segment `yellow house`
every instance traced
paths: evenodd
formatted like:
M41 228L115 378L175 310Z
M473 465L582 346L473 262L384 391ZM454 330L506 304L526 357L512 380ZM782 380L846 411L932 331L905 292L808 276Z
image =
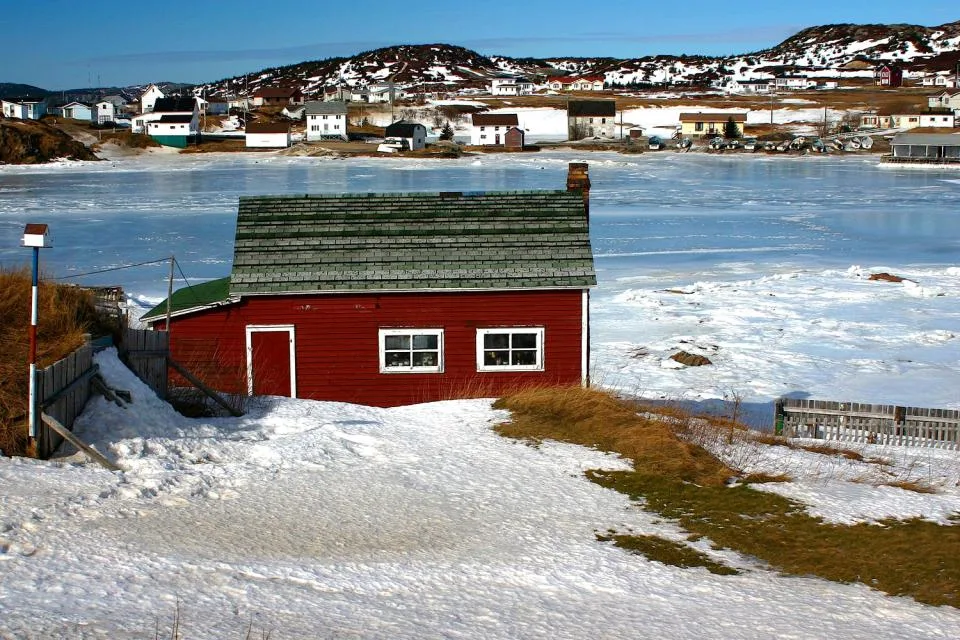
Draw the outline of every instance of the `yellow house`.
M743 135L747 117L746 113L724 112L715 112L711 113L680 113L680 118L681 135L693 137L712 135L723 135L728 122L732 119L737 128L738 137Z

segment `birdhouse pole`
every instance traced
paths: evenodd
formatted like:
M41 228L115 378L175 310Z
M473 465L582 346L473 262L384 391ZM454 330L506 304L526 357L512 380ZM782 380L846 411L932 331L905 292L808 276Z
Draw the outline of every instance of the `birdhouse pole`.
M36 373L38 309L39 253L39 249L51 247L48 236L48 225L31 223L25 226L23 238L23 246L32 248L31 323L29 329L29 380L28 403L28 416L29 438L33 441L37 436L38 410L36 387L37 380Z

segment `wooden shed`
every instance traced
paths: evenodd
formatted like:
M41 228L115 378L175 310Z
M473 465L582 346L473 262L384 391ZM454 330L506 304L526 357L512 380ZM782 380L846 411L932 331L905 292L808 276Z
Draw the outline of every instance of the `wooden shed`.
M171 299L171 354L221 391L342 401L381 406L391 406L458 397L468 393L494 395L528 384L586 384L589 378L589 289L596 284L588 227L589 181L586 164L572 163L565 190L476 193L443 192L241 197L239 208L231 277L177 291ZM165 301L141 318L155 328L165 327Z

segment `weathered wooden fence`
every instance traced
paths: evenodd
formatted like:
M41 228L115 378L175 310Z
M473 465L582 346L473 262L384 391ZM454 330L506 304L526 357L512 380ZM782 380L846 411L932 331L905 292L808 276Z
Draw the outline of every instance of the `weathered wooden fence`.
M119 355L142 381L146 384L162 399L168 399L168 378L169 336L167 332L131 329L127 328L124 332L119 351Z
M68 429L72 429L73 422L82 411L91 393L91 378L99 371L93 361L93 349L88 343L56 363L37 372L37 398L41 412L51 416ZM37 455L44 459L49 458L64 440L61 436L41 423L37 429Z
M955 410L816 400L781 398L776 403L775 429L787 437L806 437L849 442L930 447L954 450L960 450L960 411Z

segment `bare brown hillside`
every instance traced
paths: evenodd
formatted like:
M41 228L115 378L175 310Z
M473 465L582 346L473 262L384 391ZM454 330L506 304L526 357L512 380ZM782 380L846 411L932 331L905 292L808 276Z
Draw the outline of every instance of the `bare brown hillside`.
M91 150L62 131L41 121L0 118L0 164L34 164L48 162L55 159L98 160Z

